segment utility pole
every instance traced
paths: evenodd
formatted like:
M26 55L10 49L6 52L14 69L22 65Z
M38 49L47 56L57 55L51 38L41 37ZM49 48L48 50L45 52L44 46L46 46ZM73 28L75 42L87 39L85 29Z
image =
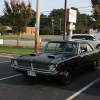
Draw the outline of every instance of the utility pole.
M60 21L60 35L61 33L61 17L59 21Z
M66 34L67 36L66 30L67 24L66 26L67 19L66 21L67 17L67 0L65 0L65 7L64 11L65 9L64 14L64 31L63 40L66 40Z
M40 22L40 0L37 0L37 2L36 6L37 4L36 9L36 18L35 31L35 52L38 52L39 42L39 34Z
M51 22L52 20L52 32L54 36L54 23L53 25L54 19L52 18Z

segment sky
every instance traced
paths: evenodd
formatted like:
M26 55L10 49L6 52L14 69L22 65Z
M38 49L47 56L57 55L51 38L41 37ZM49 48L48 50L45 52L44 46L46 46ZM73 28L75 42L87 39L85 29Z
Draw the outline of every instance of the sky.
M64 10L64 6L65 0L40 0L40 12L46 15L48 15L50 12L51 11L54 9L59 9L63 8ZM92 11L91 4L91 0L66 0L67 2L67 8L69 8L73 7L78 8L79 12L82 13L88 14L91 15L92 14L91 11ZM0 0L0 16L5 14L3 14L4 4L4 0ZM36 4L37 0L30 0L30 1L32 5L32 8L35 12L36 10ZM28 1L29 0L21 0L19 1L24 1L27 5ZM10 0L6 0L9 2L10 2Z

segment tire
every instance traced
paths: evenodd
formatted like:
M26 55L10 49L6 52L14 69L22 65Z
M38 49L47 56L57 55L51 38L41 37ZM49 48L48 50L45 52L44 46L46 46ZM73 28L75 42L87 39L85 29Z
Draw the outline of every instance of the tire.
M63 85L67 85L71 82L73 75L73 71L71 67L67 67L64 72L64 74L60 76L60 81Z
M91 71L96 71L97 69L98 64L97 61L94 61L92 67L91 66Z
M97 49L100 50L100 43L98 46L97 44Z

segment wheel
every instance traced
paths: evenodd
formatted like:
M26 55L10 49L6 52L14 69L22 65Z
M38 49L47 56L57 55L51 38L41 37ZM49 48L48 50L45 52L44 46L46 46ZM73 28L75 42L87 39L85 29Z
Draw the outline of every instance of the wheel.
M97 69L98 64L97 61L94 61L92 66L91 69L92 71L96 71Z
M67 67L64 72L64 74L60 76L60 82L65 85L69 84L71 82L73 75L73 71L71 67Z
M98 49L100 50L100 45L98 45L97 48Z

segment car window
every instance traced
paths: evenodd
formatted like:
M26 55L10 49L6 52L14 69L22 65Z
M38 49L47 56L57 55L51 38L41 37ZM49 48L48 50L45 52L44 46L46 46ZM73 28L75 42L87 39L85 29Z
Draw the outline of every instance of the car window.
M54 42L52 42L48 43L44 48L43 51L48 51L46 52L51 51L55 52L58 51L62 51L66 52L77 53L78 49L77 51L77 43L70 42L72 43L68 42L56 42L58 43Z
M87 51L93 51L93 50L90 45L87 44Z
M79 39L88 40L88 36L84 36L76 35L71 37L73 38L71 39Z
M100 37L98 36L94 36L96 39L100 41Z
M77 53L77 44L75 43L66 43L65 46L65 51L68 52Z
M80 53L87 52L87 44L85 43L80 43Z
M85 52L92 51L93 51L93 48L87 43L80 43L80 52L81 54L83 50Z
M62 49L61 48L61 44L59 43L49 43L49 44L46 50L49 51L54 51Z
M94 37L90 36L89 35L89 40L95 41L94 40L96 39Z

